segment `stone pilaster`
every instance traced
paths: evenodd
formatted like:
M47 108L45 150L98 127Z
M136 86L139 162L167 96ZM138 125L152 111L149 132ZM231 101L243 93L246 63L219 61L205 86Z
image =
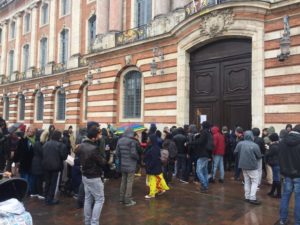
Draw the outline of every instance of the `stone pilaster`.
M109 6L110 0L97 0L97 4L96 19L96 31L97 35L100 34L104 34L108 33L109 25Z
M109 31L111 32L115 32L122 31L122 21L123 15L122 0L110 0L109 15Z
M167 14L170 12L171 3L170 0L162 0L164 1L158 0L154 0L154 18L157 17Z
M20 45L20 41L22 33L21 25L22 23L22 13L18 13L17 16L16 22L16 26L15 30L16 32L15 47L14 58L15 56L14 63L14 71L20 71L20 50L21 46Z
M1 69L0 73L1 75L5 75L6 74L7 56L7 41L8 25L8 21L6 21L1 24L2 30L2 44L1 61Z
M36 66L36 50L38 45L37 38L37 30L38 22L37 13L38 7L36 3L32 8L31 17L31 34L30 51L30 67L32 67L32 68Z
M55 57L56 39L56 17L57 11L56 13L57 3L59 1L50 1L50 13L49 30L48 48L48 62L53 62L55 61Z

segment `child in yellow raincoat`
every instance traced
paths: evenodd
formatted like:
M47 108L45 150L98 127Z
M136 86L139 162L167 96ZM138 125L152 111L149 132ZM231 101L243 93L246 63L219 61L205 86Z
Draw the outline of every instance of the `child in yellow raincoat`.
M147 199L154 198L156 194L161 194L165 193L166 190L169 190L169 188L165 181L163 177L162 168L162 163L160 157L160 149L157 142L157 138L155 134L149 136L148 142L149 146L146 150L144 158L145 167L146 167L147 180L147 184L150 188L150 190L149 194L144 197Z

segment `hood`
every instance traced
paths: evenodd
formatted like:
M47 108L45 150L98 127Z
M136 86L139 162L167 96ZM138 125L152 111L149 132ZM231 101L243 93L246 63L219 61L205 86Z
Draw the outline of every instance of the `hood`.
M195 124L191 124L189 127L189 132L193 134L194 134L198 133L197 128Z
M219 133L219 128L217 126L213 126L211 129L212 134L216 134Z
M291 131L286 137L283 141L285 143L289 146L293 146L300 145L300 133L293 131Z
M123 137L133 138L134 136L134 130L133 132L132 128L128 127L127 129L126 127L125 133L124 131Z
M252 132L253 131L247 130L249 131L245 131L244 136L244 140L253 141L254 140L254 136Z
M272 126L271 125L268 129L268 133L269 135L273 133L275 133L275 128Z

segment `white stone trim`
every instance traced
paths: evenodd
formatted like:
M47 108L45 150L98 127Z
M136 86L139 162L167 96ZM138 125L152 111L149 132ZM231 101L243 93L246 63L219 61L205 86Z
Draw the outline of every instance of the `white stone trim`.
M102 73L103 72L118 71L120 71L122 69L122 65L121 64L117 64L117 65L108 66L102 67L100 67Z
M115 77L103 78L102 77L99 81L102 83L110 83L115 82L119 79L118 78L116 75ZM96 79L95 81L97 81Z
M165 96L153 97L146 97L145 99L145 103L154 103L169 102L176 102L178 100L177 96L173 95L169 96Z
M265 108L265 113L296 113L300 112L300 105L298 104L290 104L286 105L266 105Z
M169 74L176 73L177 71L177 67L170 67L168 68L164 68L163 71L164 72L163 75L158 74L160 73L160 69L158 67L157 71L157 75L154 76L161 76ZM144 73L143 71L143 76L146 77L152 77L153 75L152 76L151 71L145 71Z
M274 68L270 69L266 69L265 72L265 77L279 76L284 75L299 74L300 70L300 66L286 66L284 67Z
M48 48L48 62L54 62L55 60L56 42L56 7L57 1L50 1L49 6L49 29Z
M88 112L88 118L91 117L106 117L110 118L112 117L116 117L116 112Z
M72 55L80 54L81 48L81 29L82 23L81 21L82 15L83 10L82 12L81 2L83 1L78 1L75 3L73 5L71 0L69 0L71 7L70 11L72 11L72 22L71 20L72 26L71 24L72 29L69 31L70 33L71 31L69 39L71 37L70 41L71 43L70 48L70 53L71 53L69 57L74 56Z
M105 90L90 91L88 91L88 96L96 96L106 94L115 94L119 92L115 89L103 89Z
M289 94L300 93L300 85L287 85L285 86L268 87L265 88L265 94L268 95L285 94Z
M145 116L176 116L177 114L177 110L168 110L161 108L163 109L157 110L149 110L145 111Z
M171 81L169 82L164 82L160 83L148 84L145 85L145 90L150 90L161 89L168 88L177 87L177 81Z
M136 66L139 67L143 65L150 64L152 62L153 58L153 57L145 59L137 60ZM176 59L178 56L177 51L176 53L172 53L164 55L164 61L169 60Z
M251 108L252 114L252 126L262 128L264 124L264 22L257 21L235 20L233 24L228 27L227 31L220 35L218 35L218 38L223 37L248 37L252 38L252 104ZM189 103L190 91L190 72L189 63L190 57L188 51L193 47L202 43L204 45L208 40L212 40L207 36L202 36L198 30L196 30L181 40L178 44L177 79L177 124L189 124L189 115L190 107Z
M117 101L115 100L108 100L106 101L90 101L89 103L89 107L98 106L108 106L117 105Z
M264 40L267 41L279 39L281 38L283 34L283 30L280 30L271 32L265 34ZM290 35L292 36L299 35L300 33L300 26L296 27L294 27L290 29Z

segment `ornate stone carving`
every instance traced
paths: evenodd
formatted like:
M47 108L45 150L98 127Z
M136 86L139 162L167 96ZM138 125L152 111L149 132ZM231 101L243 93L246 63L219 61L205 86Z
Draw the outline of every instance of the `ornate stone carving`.
M132 55L128 55L126 56L125 57L125 64L127 65L131 65L132 63Z
M201 21L201 27L200 31L201 35L206 35L210 37L214 37L222 33L227 30L230 25L234 22L232 10L230 9L225 9L227 10L222 10L214 11L206 15L204 15Z

